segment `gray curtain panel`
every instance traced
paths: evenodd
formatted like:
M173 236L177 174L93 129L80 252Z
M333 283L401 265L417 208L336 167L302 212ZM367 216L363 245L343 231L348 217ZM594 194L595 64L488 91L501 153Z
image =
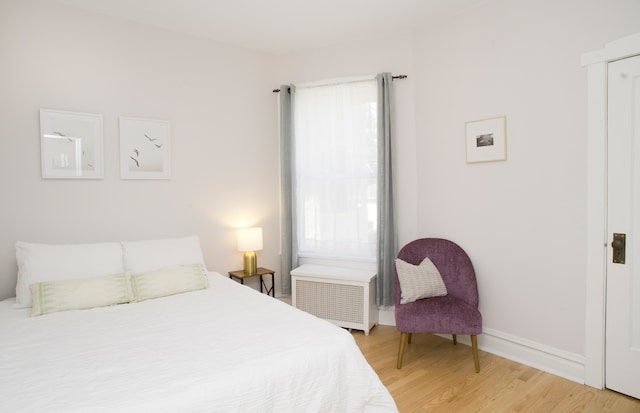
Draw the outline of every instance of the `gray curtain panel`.
M395 222L394 195L392 173L392 162L391 109L392 73L382 73L377 75L378 91L377 111L378 115L378 177L377 181L378 223L378 243L377 256L378 272L376 300L378 306L390 306L394 304L393 297L396 250L397 240Z
M297 267L298 263L295 230L296 232L296 216L294 207L294 168L295 164L293 156L294 152L293 125L293 106L295 90L294 85L281 85L280 90L280 147L281 169L281 280L282 294L291 294L291 270Z

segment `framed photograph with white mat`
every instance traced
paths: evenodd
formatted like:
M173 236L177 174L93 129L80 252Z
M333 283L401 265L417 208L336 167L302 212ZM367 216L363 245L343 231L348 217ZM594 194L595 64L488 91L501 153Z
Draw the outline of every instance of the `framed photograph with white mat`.
M40 116L41 162L42 178L49 179L104 179L103 144L103 118L101 114L86 113L41 109Z
M120 159L121 179L171 179L171 144L170 121L127 117L119 117L120 131Z
M465 126L466 130L466 162L470 163L499 161L507 160L506 138L506 116L501 116L492 118L466 122Z

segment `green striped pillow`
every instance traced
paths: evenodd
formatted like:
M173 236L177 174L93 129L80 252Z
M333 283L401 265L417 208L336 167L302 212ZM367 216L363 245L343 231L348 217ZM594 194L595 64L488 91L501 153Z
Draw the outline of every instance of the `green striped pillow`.
M143 301L149 299L172 295L186 292L208 288L208 281L202 263L199 263L180 267L131 275L131 282L135 297L134 301Z
M32 302L31 317L55 312L79 309L86 309L130 302L133 298L133 293L128 275L124 273L72 280L50 281L30 284Z

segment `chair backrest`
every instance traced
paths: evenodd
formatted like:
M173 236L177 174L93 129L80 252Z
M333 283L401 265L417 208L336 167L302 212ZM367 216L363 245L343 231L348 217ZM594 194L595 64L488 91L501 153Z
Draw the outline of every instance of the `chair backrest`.
M461 299L476 308L478 307L478 293L475 273L472 263L465 251L455 243L446 239L434 238L421 238L413 241L405 245L399 252L397 258L414 265L419 265L426 256L431 260L439 271L447 288L448 295ZM396 307L400 302L400 287L397 273L394 269L394 300Z

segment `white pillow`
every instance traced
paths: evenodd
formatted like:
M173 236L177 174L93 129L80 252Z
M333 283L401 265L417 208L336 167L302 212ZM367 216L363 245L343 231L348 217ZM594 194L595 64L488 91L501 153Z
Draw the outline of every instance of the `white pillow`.
M130 302L134 298L128 274L115 274L104 276L71 280L43 282L31 284L30 288L32 296L31 316L37 316L53 312L100 307Z
M406 262L400 259L396 259L396 268L400 284L401 292L401 304L409 303L424 298L434 297L447 295L447 290L441 275L438 270L429 258L425 257L421 264L417 266Z
M204 261L198 236L188 236L188 237L143 241L122 242L124 267L127 272L134 273L141 273L200 263L204 265Z
M141 274L135 274L131 275L131 283L135 297L134 301L143 301L149 299L178 294L181 293L208 288L208 281L202 264L198 263L193 265L177 267L172 269L148 272Z
M122 246L118 243L106 243L67 245L55 245L19 242L15 244L18 269L16 292L16 307L31 307L31 299L30 284L40 282L76 279L93 277L112 274L123 273Z

